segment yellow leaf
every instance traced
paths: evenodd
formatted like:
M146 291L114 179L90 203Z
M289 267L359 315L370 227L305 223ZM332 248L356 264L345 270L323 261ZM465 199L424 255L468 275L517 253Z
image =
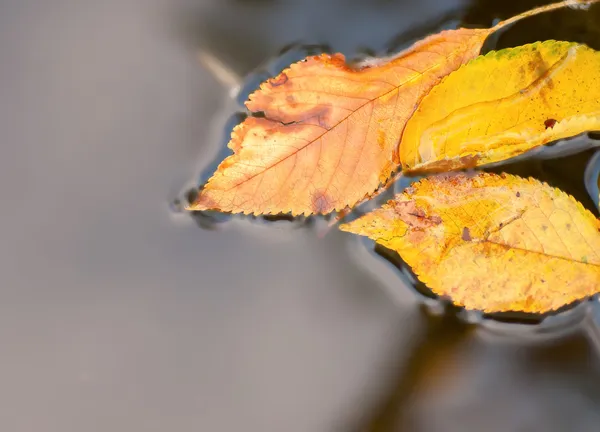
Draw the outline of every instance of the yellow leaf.
M390 176L400 162L397 151L399 141L406 123L424 96L447 75L478 55L483 42L492 32L525 17L571 5L574 1L566 1L534 9L502 22L489 29L461 29L444 31L426 38L396 56L363 63L355 67L348 66L342 54L314 56L292 65L277 76L266 81L246 102L247 109L261 116L252 115L234 129L228 146L234 153L225 159L204 186L190 210L213 210L249 214L325 214L352 206L378 189ZM590 0L577 3L590 4L598 0Z
M472 61L447 77L425 97L406 127L400 148L400 155L403 169L409 171L430 172L477 166L505 160L547 143L592 130L600 130L600 53L583 45L565 42L547 41L489 53Z
M483 173L470 174L441 174L421 180L382 207L350 223L342 225L339 229L369 237L387 248L397 251L423 282L438 295L448 296L458 305L489 312L518 311L539 313L550 311L600 291L600 221L570 196L539 181L512 176Z

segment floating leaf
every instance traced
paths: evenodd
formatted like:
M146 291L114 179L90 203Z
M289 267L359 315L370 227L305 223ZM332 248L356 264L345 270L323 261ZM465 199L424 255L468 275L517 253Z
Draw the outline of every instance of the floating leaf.
M600 130L600 53L580 44L552 41L545 41L490 53L472 61L447 77L425 97L406 127L400 149L402 168L408 171L429 172L476 166L505 160L547 143L592 130Z
M464 174L445 174L421 180L382 207L352 222L341 226L342 230L370 237L385 247L397 251L423 282L437 294L450 297L456 304L488 312L517 311L540 313L550 311L600 291L600 221L570 196L539 181L507 175L480 173L471 176Z
M216 210L238 213L273 214L277 213L306 214L325 214L351 206L370 195L388 179L399 163L397 147L405 125L424 96L444 77L477 55L486 37L493 32L521 18L545 11L559 8L574 2L568 1L535 9L502 22L490 29L463 29L444 31L426 38L395 57L363 63L355 67L348 66L342 54L314 56L294 64L277 76L263 83L245 104L253 114L234 129L229 144L234 153L224 160L204 187L197 200L190 206L191 210Z

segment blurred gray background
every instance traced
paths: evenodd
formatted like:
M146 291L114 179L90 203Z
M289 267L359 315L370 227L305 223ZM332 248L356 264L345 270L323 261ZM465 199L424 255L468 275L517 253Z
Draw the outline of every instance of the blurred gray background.
M4 432L271 431L304 432L372 430L447 431L596 431L600 422L599 364L588 333L575 330L567 336L529 341L500 337L456 320L426 315L410 290L402 285L392 268L363 251L355 238L333 231L322 240L312 231L238 221L218 231L202 230L189 219L171 214L168 203L218 153L229 103L228 89L197 61L199 49L208 50L242 76L294 41L330 44L334 50L352 54L361 47L380 49L404 31L414 31L407 41L437 30L449 19L472 15L471 25L487 26L499 12L507 16L531 6L530 2L510 2L507 11L495 11L494 5L455 0L386 1L332 0L252 0L130 0L82 1L0 0L0 186L2 193L0 284L0 430ZM551 20L539 32L562 28ZM576 34L598 40L596 32Z

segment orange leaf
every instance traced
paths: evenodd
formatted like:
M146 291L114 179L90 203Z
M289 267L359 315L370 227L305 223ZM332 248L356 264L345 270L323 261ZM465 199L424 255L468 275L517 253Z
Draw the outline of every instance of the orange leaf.
M369 196L385 182L398 165L397 147L406 123L424 96L445 76L476 56L487 36L500 28L526 16L572 4L572 0L535 9L500 23L491 29L462 29L446 31L428 37L394 57L360 65L355 68L348 66L342 54L314 56L292 65L277 76L263 83L246 103L248 110L265 116L250 116L233 130L229 146L235 152L223 161L189 209L261 214L325 214L351 206Z
M339 229L369 237L387 248L397 251L423 282L437 294L450 297L456 304L489 312L516 311L544 313L600 291L600 221L570 196L539 181L503 174L479 173L471 176L464 174L445 174L421 180L382 207L350 223L342 225Z

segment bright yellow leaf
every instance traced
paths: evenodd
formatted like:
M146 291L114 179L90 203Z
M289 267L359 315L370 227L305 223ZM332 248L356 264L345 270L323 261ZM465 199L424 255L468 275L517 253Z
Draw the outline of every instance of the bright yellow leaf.
M505 160L547 143L592 130L600 130L600 53L580 44L552 41L545 41L490 53L473 60L446 78L426 96L406 126L400 148L400 155L403 170L429 172L476 166Z
M366 236L388 248L397 251L422 281L438 295L450 297L456 304L488 312L519 311L539 313L550 311L600 291L600 221L570 196L539 181L507 175L479 173L474 175L460 174L445 174L423 179L380 208L352 222L341 226L342 230Z

